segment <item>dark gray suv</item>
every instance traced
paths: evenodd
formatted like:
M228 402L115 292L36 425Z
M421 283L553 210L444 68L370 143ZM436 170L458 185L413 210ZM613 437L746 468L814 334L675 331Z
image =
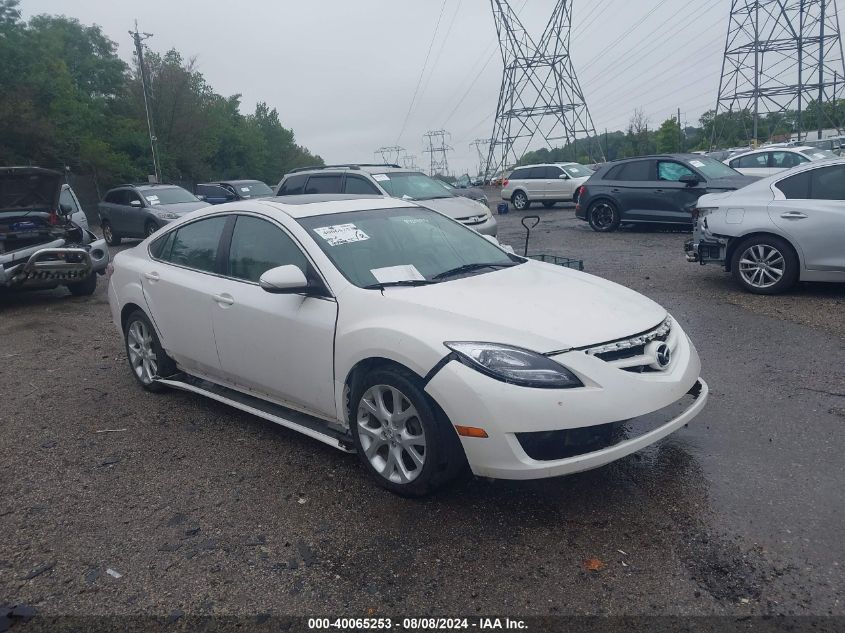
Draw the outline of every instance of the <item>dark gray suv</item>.
M99 212L103 234L109 245L115 246L120 244L123 238L146 238L163 226L189 212L209 206L209 203L201 201L188 191L179 186L164 184L139 184L137 185L123 185L110 190L99 205Z

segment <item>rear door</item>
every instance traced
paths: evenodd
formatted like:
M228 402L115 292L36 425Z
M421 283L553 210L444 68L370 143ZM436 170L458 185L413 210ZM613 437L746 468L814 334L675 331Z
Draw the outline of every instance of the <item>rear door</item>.
M538 201L545 199L547 176L546 167L532 167L529 172L527 180L524 180L529 200Z
M218 377L221 370L213 333L212 318L216 288L214 283L218 276L218 251L227 221L230 216L221 215L199 220L183 225L152 242L150 251L153 258L142 275L141 282L149 311L162 337L163 346L179 365L191 372L210 377Z
M606 176L603 183L610 189L610 193L620 206L620 215L623 220L654 220L654 194L656 174L655 160L647 159L624 163L613 168Z
M108 194L104 203L105 210L109 221L115 234L124 234L127 226L126 209L128 202L128 190L123 189L113 191Z
M260 276L269 269L285 265L296 265L307 275L317 275L316 270L293 238L278 225L264 218L245 214L237 216L226 258L225 276L213 279L214 295L224 299L212 305L214 333L224 377L230 383L332 418L336 416L334 389L333 358L337 304L334 299L267 293L258 284Z
M771 220L796 242L803 253L806 268L810 270L833 272L845 272L845 164L832 166L805 171L780 181L775 186L785 199L772 201L769 206Z

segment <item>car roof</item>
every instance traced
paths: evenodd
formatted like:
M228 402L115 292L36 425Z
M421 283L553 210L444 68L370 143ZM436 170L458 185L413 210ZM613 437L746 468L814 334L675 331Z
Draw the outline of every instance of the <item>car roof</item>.
M412 173L424 173L418 169L409 169L393 164L363 164L349 164L318 166L296 169L287 173L286 176L297 175L305 175L314 173L329 172L358 173L363 172L369 174L395 173L399 172Z
M266 213L270 211L282 213L294 219L358 211L404 208L415 208L420 206L411 202L385 196L377 196L342 194L318 194L316 195L297 195L263 199L254 201L249 204L261 205L262 211ZM236 208L243 210L243 202ZM224 207L218 206L218 211Z
M540 163L524 165L520 165L514 168L514 170L519 169L538 167L558 166L559 167L569 166L576 165L581 165L580 163L572 162L549 162L547 163Z
M239 179L235 180L226 180L212 181L204 183L198 183L197 186L220 185L238 185L250 183L262 183L262 181L255 179Z

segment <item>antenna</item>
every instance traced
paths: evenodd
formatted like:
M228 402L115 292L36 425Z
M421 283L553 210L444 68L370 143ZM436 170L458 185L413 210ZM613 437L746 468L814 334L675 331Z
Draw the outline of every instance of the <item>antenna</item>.
M558 0L546 27L539 40L532 38L507 0L490 0L499 41L504 70L493 133L490 141L484 172L485 179L498 172L506 169L519 161L537 137L541 137L547 146L572 144L577 159L576 141L579 135L588 138L587 152L591 159L597 156L604 160L601 144L595 142L597 135L570 57L570 35L572 23L572 0Z

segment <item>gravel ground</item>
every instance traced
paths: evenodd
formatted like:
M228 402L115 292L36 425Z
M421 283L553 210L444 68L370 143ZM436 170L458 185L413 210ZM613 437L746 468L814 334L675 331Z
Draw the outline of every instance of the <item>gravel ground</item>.
M353 457L233 409L186 393L148 394L137 387L127 369L122 343L110 321L104 279L93 298L76 299L62 290L0 297L0 356L4 389L0 421L0 602L31 604L42 614L351 615L764 614L843 615L845 540L841 537L844 473L841 451L845 437L845 286L805 285L785 298L744 295L719 269L687 264L682 254L685 233L635 230L600 236L574 218L571 206L535 212L543 218L532 240L532 250L583 258L588 271L632 287L663 303L686 327L700 351L713 396L706 410L690 425L654 447L599 470L561 479L523 483L468 480L428 500L400 500L374 486ZM502 240L518 246L523 236L519 214L500 215Z

